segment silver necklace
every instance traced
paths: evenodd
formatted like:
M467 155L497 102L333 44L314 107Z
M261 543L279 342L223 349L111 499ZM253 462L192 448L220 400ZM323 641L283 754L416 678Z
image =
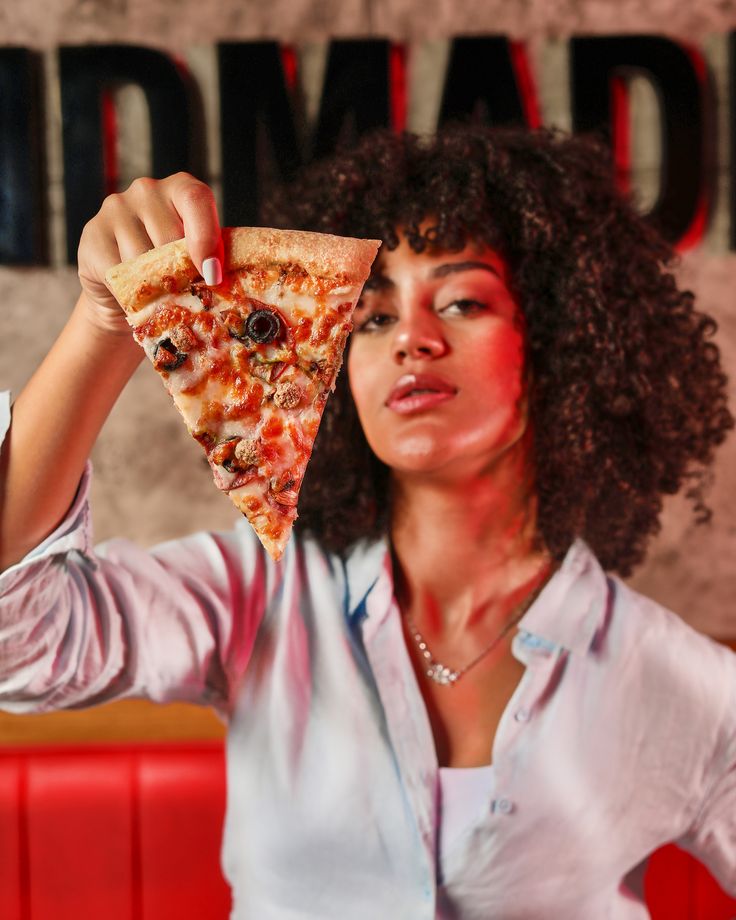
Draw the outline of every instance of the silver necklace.
M463 667L458 670L448 667L435 658L422 635L417 628L412 617L406 613L405 619L411 635L425 660L425 675L438 684L452 686L463 676L491 652L521 619L541 590L544 583L544 577L540 583L519 606L513 617L504 627L500 634L473 659Z

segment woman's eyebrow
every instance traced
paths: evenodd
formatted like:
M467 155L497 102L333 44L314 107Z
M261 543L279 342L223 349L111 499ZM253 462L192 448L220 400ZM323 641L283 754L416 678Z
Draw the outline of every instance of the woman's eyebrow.
M480 261L467 260L459 262L445 263L436 267L429 272L429 279L439 279L453 273L475 270L484 270L503 280L498 270L488 263ZM364 288L372 290L383 290L395 287L395 282L389 277L376 271L365 283Z
M501 280L499 272L491 265L485 262L477 261L462 261L442 264L433 269L430 273L430 278L441 278L453 273L479 269L488 271Z
M364 289L379 290L395 287L395 283L387 276L377 272L378 273L371 274L364 284Z

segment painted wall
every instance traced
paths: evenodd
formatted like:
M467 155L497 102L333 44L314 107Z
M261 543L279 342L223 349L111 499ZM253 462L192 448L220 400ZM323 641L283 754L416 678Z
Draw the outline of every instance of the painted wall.
M448 37L464 34L502 34L526 42L544 121L565 127L569 124L565 40L573 34L656 33L693 43L702 50L718 89L720 133L718 156L719 204L704 243L684 255L680 271L683 283L697 292L701 308L714 315L720 326L718 340L729 375L736 381L736 306L733 302L736 255L727 251L724 206L728 184L726 34L736 28L736 0L701 0L697 5L667 0L517 0L273 0L268 4L253 0L26 0L0 7L0 43L22 45L43 52L46 93L46 145L53 267L21 270L0 266L2 313L0 343L0 385L18 392L64 323L78 294L75 272L62 264L63 240L59 106L55 51L60 44L127 42L155 47L180 56L203 91L210 175L218 188L217 84L213 45L216 41L270 38L296 44L309 107L318 98L326 38L376 36L409 42L409 126L421 130L431 126L438 102ZM98 540L118 534L148 544L187 533L193 519L200 528L229 528L234 518L229 501L215 491L199 447L190 441L151 367L141 366L113 412L94 451L93 516ZM736 566L736 437L720 450L710 500L716 512L711 526L695 528L685 502L676 497L666 504L662 531L632 583L708 634L736 639ZM634 181L644 204L656 183L656 154L651 123L657 114L650 89L635 86L633 110ZM122 111L121 166L125 179L146 171L147 159L141 100L134 90L119 96Z

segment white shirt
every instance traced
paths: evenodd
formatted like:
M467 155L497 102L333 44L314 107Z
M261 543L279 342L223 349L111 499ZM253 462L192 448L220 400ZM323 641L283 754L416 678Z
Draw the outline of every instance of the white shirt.
M646 855L675 839L708 865L729 892L736 894L736 655L695 632L677 617L605 574L584 542L577 540L521 622L511 648L527 669L497 728L486 804L438 861L439 772L430 725L403 638L386 542L358 546L344 563L311 541L292 540L281 564L272 563L246 524L228 533L202 533L145 551L122 539L92 550L87 503L88 472L67 518L45 542L0 577L0 707L18 713L88 705L122 697L199 701L217 706L229 722L227 745L228 799L222 863L234 892L234 918L246 920L349 920L461 918L465 920L573 920L646 918L640 887Z
M462 838L467 829L477 821L479 814L485 811L492 797L493 779L493 766L489 765L470 768L453 768L441 767L438 774L439 790L438 858L440 866L446 865L452 849Z

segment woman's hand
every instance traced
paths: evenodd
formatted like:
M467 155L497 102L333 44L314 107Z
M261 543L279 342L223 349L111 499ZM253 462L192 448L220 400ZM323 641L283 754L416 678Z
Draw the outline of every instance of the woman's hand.
M130 330L122 310L104 282L104 275L110 267L163 244L185 237L191 257L207 283L217 283L220 279L222 259L222 245L219 222L213 193L208 186L187 173L182 172L162 180L143 178L135 180L126 191L106 197L99 212L83 229L78 252L78 267L87 319L100 331L129 336Z

